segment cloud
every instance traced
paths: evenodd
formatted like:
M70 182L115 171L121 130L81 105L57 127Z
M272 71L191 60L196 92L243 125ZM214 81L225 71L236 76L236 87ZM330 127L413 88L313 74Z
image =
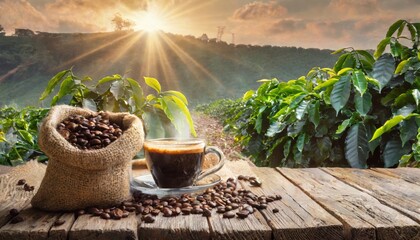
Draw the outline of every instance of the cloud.
M378 0L365 0L361 1L345 0L334 0L329 3L328 9L330 9L330 12L336 15L338 14L341 18L346 17L355 17L363 15L369 15L373 13L377 13L380 9L379 5Z
M307 22L302 20L288 19L282 19L272 23L268 30L268 33L272 33L277 34L292 32L303 31L307 28L306 27Z
M27 1L23 0L18 1L12 0L2 0L0 3L0 23L6 30L9 33L13 32L15 28L29 28L33 29L35 28L44 30L49 29L51 25L47 18Z
M260 19L281 18L287 14L287 9L281 5L273 1L267 3L261 2L255 2L249 3L234 11L232 18L234 20L256 20Z

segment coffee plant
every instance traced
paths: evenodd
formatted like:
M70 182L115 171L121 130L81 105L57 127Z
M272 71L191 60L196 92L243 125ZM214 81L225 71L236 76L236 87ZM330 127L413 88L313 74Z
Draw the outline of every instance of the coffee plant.
M147 132L162 136L162 134L176 135L174 128L180 132L184 127L186 121L188 124L189 132L195 136L196 134L191 116L187 107L188 103L187 98L180 92L171 90L162 92L160 83L157 79L148 77L144 78L146 84L157 93L145 96L142 88L136 80L116 74L111 76L107 76L95 82L90 77L78 78L70 69L62 71L57 74L49 81L48 85L40 97L41 101L51 95L55 87L61 82L58 92L52 97L51 106L61 102L74 106L82 107L97 111L130 112L145 120ZM155 133L158 126L162 129L161 133ZM153 123L153 129L149 125Z
M420 92L420 55L418 46L420 41L420 23L411 23L402 19L390 26L385 38L379 43L373 55L368 51L345 48L337 50L334 54L342 54L332 68L314 68L305 76L286 82L280 82L276 79L259 80L262 84L255 92L251 90L244 94L241 106L236 109L237 114L229 120L230 127L234 132L238 140L259 165L298 167L331 166L350 166L360 168L375 166L419 165L418 131L420 124L419 114ZM384 52L388 46L391 52Z
M41 161L47 158L45 156L39 148L38 143L38 126L40 122L50 110L46 108L39 108L29 107L19 110L12 107L5 107L0 110L0 165L17 165L27 160L36 158Z

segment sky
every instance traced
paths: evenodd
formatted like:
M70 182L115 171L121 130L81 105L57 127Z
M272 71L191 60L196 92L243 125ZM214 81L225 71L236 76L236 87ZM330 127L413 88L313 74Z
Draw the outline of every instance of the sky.
M420 0L272 0L266 1L230 0L97 0L0 0L0 23L6 30L7 34L13 33L15 28L28 28L34 31L53 32L105 32L114 30L112 20L117 13L134 23L134 30L155 29L178 34L191 35L198 37L205 33L211 38L216 38L219 26L225 28L221 39L229 43L260 45L293 46L308 48L335 49L346 47L352 47L360 49L374 49L376 45L384 36L389 26L398 19L404 19L414 22L420 22Z

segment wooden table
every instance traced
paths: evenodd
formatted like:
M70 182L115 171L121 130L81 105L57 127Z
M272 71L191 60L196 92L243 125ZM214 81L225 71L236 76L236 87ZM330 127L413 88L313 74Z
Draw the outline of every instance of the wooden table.
M106 220L86 215L76 218L72 213L46 213L32 208L29 203L33 193L12 191L19 176L0 175L0 239L170 239L343 239L420 239L420 169L405 168L391 169L371 169L367 170L336 168L317 168L299 169L277 168L278 169L252 167L242 162L229 162L220 173L225 177L235 177L240 174L258 176L263 182L262 187L251 187L248 182L238 181L241 188L249 189L257 195L281 194L282 200L268 204L268 208L257 212L245 219L223 219L221 214L214 213L208 218L197 215L180 216L168 218L159 215L154 223L148 224L141 221L141 217L131 213L129 217L121 220ZM22 209L21 214L26 220L16 224L10 224L9 208ZM64 219L66 223L57 227L52 225L58 219ZM29 172L27 177L35 183L38 179ZM32 167L33 171L46 171L41 167ZM280 209L278 213L272 213L274 208Z

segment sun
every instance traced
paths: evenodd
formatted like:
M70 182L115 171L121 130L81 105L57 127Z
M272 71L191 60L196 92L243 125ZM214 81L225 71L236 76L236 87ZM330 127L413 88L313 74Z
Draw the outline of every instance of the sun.
M137 29L139 30L143 30L149 32L154 32L162 30L164 30L165 26L166 26L165 21L163 15L156 11L149 11L145 12L140 16L136 22Z

